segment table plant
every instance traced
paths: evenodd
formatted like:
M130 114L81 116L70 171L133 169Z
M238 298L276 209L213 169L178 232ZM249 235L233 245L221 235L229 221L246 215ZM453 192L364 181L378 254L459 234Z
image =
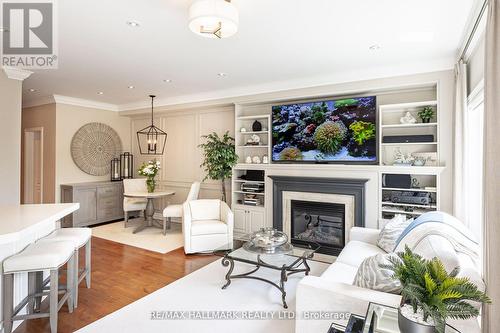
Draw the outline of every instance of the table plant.
M155 178L157 174L161 167L159 166L161 165L160 161L152 160L154 161L150 161L142 163L138 170L138 174L146 177L146 182L148 193L150 193L154 192L156 185L156 183Z
M206 140L205 143L200 144L199 147L203 149L204 159L201 165L207 174L204 179L221 180L222 201L227 202L226 190L224 181L232 176L232 168L236 165L238 158L235 149L234 139L230 136L228 131L221 137L215 132L201 137Z
M434 116L434 111L432 107L431 106L427 106L422 109L422 110L418 112L418 116L421 118L423 123L429 123L430 121Z
M448 274L442 262L437 258L426 260L406 247L404 252L400 252L390 258L390 265L381 265L381 267L394 271L393 278L399 280L402 286L402 301L399 310L398 321L401 332L411 333L415 332L444 333L447 318L463 320L479 316L479 309L470 303L472 301L482 303L491 303L491 299L466 277L458 277L459 267L455 268Z

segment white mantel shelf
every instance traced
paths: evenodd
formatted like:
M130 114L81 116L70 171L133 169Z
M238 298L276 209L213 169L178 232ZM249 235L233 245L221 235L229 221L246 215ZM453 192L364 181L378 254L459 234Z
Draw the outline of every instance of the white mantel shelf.
M235 169L244 170L244 169L261 170L293 170L310 171L312 172L320 170L339 171L350 171L375 172L398 173L411 173L435 175L442 174L440 173L446 168L442 166L423 166L419 167L413 166L394 166L372 165L357 165L335 164L313 164L315 163L307 164L294 163L254 164L250 164L240 163L235 166Z
M24 205L0 205L0 209L2 216L2 223L0 223L0 244L10 243L21 238L23 233L43 229L44 227L52 224L75 211L79 209L79 203L69 203L65 204L42 204L38 205L34 204Z

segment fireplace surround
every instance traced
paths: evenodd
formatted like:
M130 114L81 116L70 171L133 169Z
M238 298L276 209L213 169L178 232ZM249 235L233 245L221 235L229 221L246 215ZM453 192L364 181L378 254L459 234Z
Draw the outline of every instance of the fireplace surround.
M273 227L288 234L293 244L304 247L310 241L319 243L322 247L318 252L330 255L338 255L346 242L346 234L352 226L364 227L365 197L365 184L369 179L322 178L312 177L269 176L273 181Z

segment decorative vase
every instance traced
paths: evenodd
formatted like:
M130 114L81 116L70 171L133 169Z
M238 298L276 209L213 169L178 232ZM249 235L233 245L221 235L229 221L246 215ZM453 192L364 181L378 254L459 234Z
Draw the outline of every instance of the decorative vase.
M155 179L153 178L148 178L146 181L146 182L148 193L153 193L155 191L156 183Z
M262 130L262 124L258 121L256 119L252 125L252 129L254 132L258 132Z
M401 308L399 308L398 311L398 323L399 329L401 332L410 333L438 333L438 332L435 326L418 323L407 318L401 313Z

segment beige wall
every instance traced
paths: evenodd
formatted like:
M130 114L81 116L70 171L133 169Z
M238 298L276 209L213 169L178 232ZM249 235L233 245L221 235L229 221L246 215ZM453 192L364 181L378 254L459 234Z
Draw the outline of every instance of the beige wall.
M201 136L216 131L219 135L228 131L234 136L234 107L196 108L164 111L160 108L155 109L155 124L163 129L168 135L164 156L151 156L139 154L135 133L150 124L149 114L132 118L131 134L133 141L133 152L135 159L136 169L143 162L156 158L162 162L162 168L159 179L162 186L170 188L176 192L175 196L164 200L173 203L182 203L187 196L191 183L195 181L202 181L206 175L200 166L203 158L201 149L197 147L202 141ZM221 198L220 183L208 180L201 185L200 198ZM227 194L230 199L230 186L227 182ZM163 207L167 202L158 202L159 208Z
M22 91L22 81L15 80L7 78L3 70L0 69L0 154L1 158L0 163L0 204L15 204L20 202L21 141L21 113Z
M108 180L110 175L100 176L94 176L86 174L77 167L73 161L70 150L70 146L72 138L78 129L84 125L91 122L100 122L108 125L116 131L122 140L122 146L125 151L130 151L131 143L130 118L125 117L121 117L117 112L83 107L63 104L57 104L56 109L56 175L55 184L56 202L60 202L60 185L65 183L86 182L104 180Z
M56 140L56 104L47 104L45 105L38 106L22 109L22 133L24 133L24 130L30 128L43 127L43 203L55 203L55 186L56 164L55 154ZM24 134L22 134L22 146L21 154L24 155ZM21 176L21 198L22 198L24 186L23 183L23 176ZM21 173L24 168L24 159L22 155L21 164L22 162Z

